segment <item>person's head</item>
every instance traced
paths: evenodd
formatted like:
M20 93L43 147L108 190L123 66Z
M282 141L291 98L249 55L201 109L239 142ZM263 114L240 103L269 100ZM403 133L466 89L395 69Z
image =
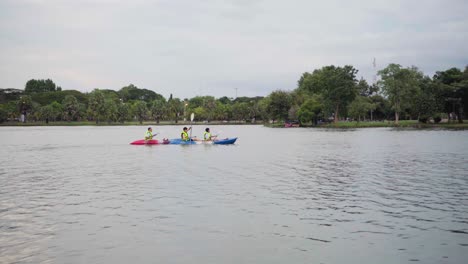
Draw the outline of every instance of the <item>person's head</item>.
M206 132L210 132L210 129L208 128L205 129Z
M148 127L148 131L152 131L152 128L150 127Z
M189 128L185 127L184 126L183 131L187 131L187 129Z

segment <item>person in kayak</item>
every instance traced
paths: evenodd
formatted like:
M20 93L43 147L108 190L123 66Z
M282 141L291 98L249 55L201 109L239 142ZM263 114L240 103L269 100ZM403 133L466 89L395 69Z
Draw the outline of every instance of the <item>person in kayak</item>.
M206 128L204 134L204 141L211 141L216 140L217 135L216 137L216 135L212 135L210 132L210 129L208 128Z
M184 141L189 141L191 140L188 133L188 130L191 130L191 126L190 128L184 127L182 132L181 135L181 139Z
M152 129L153 128L149 127L146 132L145 135L145 140L151 140L153 138Z
M191 128L184 127L182 132L181 133L181 139L184 141L200 141L196 136L190 137L188 133L188 129L189 130L193 129L190 127Z

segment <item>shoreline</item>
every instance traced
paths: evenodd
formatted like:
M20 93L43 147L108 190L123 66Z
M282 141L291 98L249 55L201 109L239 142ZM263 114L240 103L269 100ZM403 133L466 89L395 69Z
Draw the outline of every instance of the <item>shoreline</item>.
M200 125L214 126L221 125L262 125L271 128L285 128L283 123L266 123L260 122L256 123L236 121L225 122L223 121L199 122L180 121L176 123L172 121L162 121L159 123L152 121L145 121L141 125L139 121L120 123L114 123L102 122L97 124L93 121L74 121L70 122L64 121L58 121L56 122L49 122L48 124L44 122L29 122L25 123L15 122L9 122L1 123L0 127L30 127L53 126L136 126L177 126ZM464 123L460 123L456 122L452 123L441 123L437 124L431 123L420 123L415 120L402 120L398 126L389 121L371 122L348 122L344 121L336 124L334 123L321 124L316 126L310 125L301 126L300 128L320 128L343 129L370 128L377 128L381 127L392 128L434 129L453 129L468 130L468 120L464 120ZM294 127L288 128L293 130Z

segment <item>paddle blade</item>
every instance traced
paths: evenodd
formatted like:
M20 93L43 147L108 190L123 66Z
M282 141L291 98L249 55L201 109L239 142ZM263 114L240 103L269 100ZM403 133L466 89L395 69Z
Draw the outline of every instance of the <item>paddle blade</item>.
M190 117L191 123L194 119L194 113L192 113Z

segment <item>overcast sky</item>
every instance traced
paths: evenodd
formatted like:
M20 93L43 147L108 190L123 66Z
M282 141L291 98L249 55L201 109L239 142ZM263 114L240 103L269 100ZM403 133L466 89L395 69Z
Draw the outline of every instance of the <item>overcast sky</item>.
M352 65L359 70L358 76L372 82L375 72L372 63L375 56L378 70L392 62L407 66L415 65L430 76L436 71L453 67L464 68L468 63L468 0L433 0L415 1L403 0L317 1L239 0L223 1L163 0L159 1L141 0L60 1L50 0L0 0L0 88L23 88L28 79L43 79L50 78L64 89L74 89L86 92L97 88L117 90L131 83L141 88L151 89L167 98L171 92L177 97L188 98L198 95L206 95L235 97L237 88L237 96L264 96L277 89L290 90L294 89L301 74L328 65Z

